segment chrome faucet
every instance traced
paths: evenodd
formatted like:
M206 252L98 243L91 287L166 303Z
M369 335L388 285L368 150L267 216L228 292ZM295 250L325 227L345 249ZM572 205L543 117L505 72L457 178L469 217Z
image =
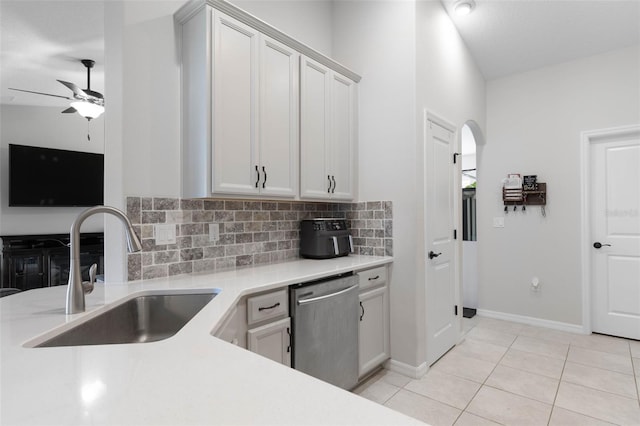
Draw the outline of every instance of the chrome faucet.
M71 226L70 235L70 243L71 259L66 301L66 314L73 314L85 311L85 293L90 293L93 289L96 277L96 264L92 265L89 272L90 280L83 283L80 270L80 228L83 222L89 217L95 214L102 213L108 213L115 216L121 220L125 226L128 252L136 252L141 250L142 246L136 234L130 221L123 212L113 207L107 206L96 206L85 210L79 214Z

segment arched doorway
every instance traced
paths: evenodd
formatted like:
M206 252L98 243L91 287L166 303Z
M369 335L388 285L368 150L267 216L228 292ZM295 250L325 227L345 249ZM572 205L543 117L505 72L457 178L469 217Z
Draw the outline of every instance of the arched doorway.
M461 181L462 202L461 206L462 224L462 259L461 263L462 275L462 292L463 314L463 333L465 333L473 326L474 322L466 320L474 317L478 306L478 245L476 219L476 204L478 180L477 167L477 146L484 142L478 125L473 121L467 121L461 129Z

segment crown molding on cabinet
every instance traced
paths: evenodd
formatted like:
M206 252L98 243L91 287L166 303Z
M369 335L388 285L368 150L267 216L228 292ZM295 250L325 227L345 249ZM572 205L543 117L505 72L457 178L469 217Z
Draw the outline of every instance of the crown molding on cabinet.
M294 49L300 53L312 59L349 78L357 83L361 80L361 76L352 71L343 65L330 58L295 39L225 0L192 0L184 5L174 14L174 18L177 22L182 23L189 19L201 9L207 5L228 15L254 28L264 34Z

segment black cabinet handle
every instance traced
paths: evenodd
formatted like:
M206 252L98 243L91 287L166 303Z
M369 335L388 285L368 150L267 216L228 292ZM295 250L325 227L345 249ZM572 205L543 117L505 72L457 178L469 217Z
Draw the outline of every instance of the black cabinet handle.
M267 175L265 167L263 165L262 169L264 176L263 185L262 183L262 188L265 188L266 183L267 179Z
M331 192L335 194L336 184L335 176L332 175L331 177L333 181L333 188Z
M279 306L280 306L280 302L278 302L274 304L274 305L266 307L260 307L259 306L258 311L268 310L273 309Z
M331 188L332 184L330 175L327 175L327 176L329 183L328 189L327 192L330 193L331 193Z
M260 178L260 174L258 166L259 165L255 165L255 170L257 174L257 179L255 185L255 186L257 189L259 184Z
M362 302L359 302L362 312L361 316L360 317L360 321L363 321L364 313L365 315L365 310L363 305Z
M374 276L376 277L372 277L368 278L369 281L376 280L380 278L380 276L378 275Z
M599 242L595 242L593 245L594 248L599 249L602 247L606 246L610 247L612 245L610 244L603 244Z
M428 255L429 259L432 259L437 257L441 255L443 253L436 253L432 251L430 251Z

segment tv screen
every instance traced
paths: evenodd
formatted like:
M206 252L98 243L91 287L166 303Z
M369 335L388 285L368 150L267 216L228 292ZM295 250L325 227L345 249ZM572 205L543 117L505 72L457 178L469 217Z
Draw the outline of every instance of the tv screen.
M60 206L91 206L103 204L104 188L104 155L100 154L9 144L9 206Z

